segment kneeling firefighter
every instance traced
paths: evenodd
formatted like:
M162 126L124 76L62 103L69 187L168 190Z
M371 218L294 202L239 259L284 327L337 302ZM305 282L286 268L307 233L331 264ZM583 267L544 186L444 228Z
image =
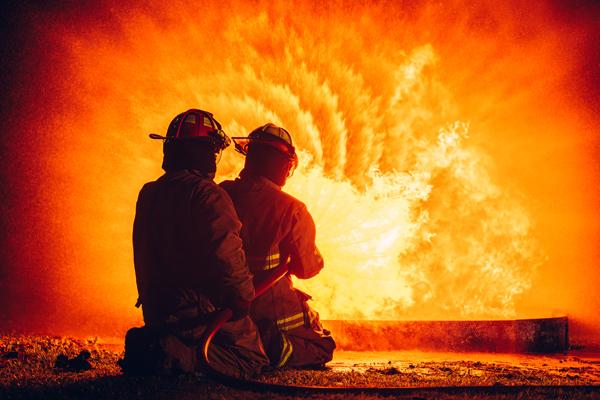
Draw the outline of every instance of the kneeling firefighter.
M202 371L198 350L199 340L214 310L229 308L234 311L234 318L224 326L215 338L210 349L211 366L230 376L246 378L258 373L269 363L262 347L256 326L248 316L250 303L254 295L252 278L247 265L240 235L241 225L229 195L213 181L220 152L230 144L230 140L211 113L194 108L176 116L169 126L166 136L151 134L151 138L164 140L163 149L164 157L162 166L165 172L160 178L143 186L138 198L133 232L134 263L139 297L137 306L142 305L145 327L131 329L126 336L126 354L121 364L126 374L143 374Z
M301 279L308 279L318 274L323 267L323 260L315 244L315 223L303 202L280 190L297 165L298 161L290 134L284 129L270 123L256 129L246 138L234 138L237 150L246 156L245 165L236 181L226 181L220 184L230 194L242 223L242 237L251 272L259 276L287 262L289 266L289 274L256 300L251 307L250 316L258 327L263 344L272 365L276 367L294 367L321 366L332 359L335 343L329 332L322 327L318 314L306 304L311 297L293 287L290 273Z

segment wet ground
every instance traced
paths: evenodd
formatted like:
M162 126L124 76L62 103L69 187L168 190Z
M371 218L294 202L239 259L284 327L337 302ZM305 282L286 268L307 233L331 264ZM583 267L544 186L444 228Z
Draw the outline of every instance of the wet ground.
M600 385L600 354L591 354L580 351L551 356L459 353L402 352L338 352L328 369L316 371L300 370L283 370L262 376L261 381L275 384L339 387L401 387L414 388L404 392L400 398L471 398L475 399L534 398L589 398L600 399L600 390L593 385ZM40 336L0 336L0 398L173 398L177 399L206 398L216 399L225 398L340 398L380 398L376 393L346 395L308 392L265 393L257 391L228 388L202 376L147 378L124 378L116 363L122 352L121 344L108 344L96 339L80 339ZM78 372L55 366L57 356L62 354L72 359L83 351L89 352L89 370Z
M397 381L407 385L414 384L486 385L501 384L509 385L520 384L564 385L571 384L579 384L600 385L600 355L582 352L574 352L558 355L525 355L482 353L452 353L404 352L346 352L338 353L330 365L335 372L377 373L387 375L401 375Z

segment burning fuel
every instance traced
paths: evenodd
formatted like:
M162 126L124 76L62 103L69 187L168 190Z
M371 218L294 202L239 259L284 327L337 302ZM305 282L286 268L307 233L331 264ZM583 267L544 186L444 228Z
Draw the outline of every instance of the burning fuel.
M319 167L302 169L292 184L292 193L304 197L310 209L315 209L321 250L329 263L322 276L306 284L327 318L344 319L384 319L505 318L515 316L514 298L531 286L531 278L542 259L531 234L529 217L523 208L491 181L478 153L464 144L468 139L467 124L456 123L427 135L421 135L422 149L415 149L415 162L407 172L383 172L374 165L366 176L369 181L361 192L349 180L328 178Z
M16 165L27 165L12 176L13 204L23 221L37 221L33 226L19 229L10 242L11 292L16 298L28 298L31 276L37 288L27 312L52 326L69 326L72 316L89 316L80 325L120 332L137 317L131 249L131 228L138 187L160 174L161 146L146 139L149 132L164 133L171 116L181 110L196 106L213 112L229 135L243 135L269 120L290 130L301 153L300 166L285 189L305 202L316 220L319 246L327 264L322 274L306 285L324 319L490 319L522 317L532 310L552 314L572 312L600 286L600 282L589 263L596 252L576 239L580 234L598 241L597 194L583 184L599 177L589 166L598 158L586 148L598 138L578 135L580 129L599 126L586 110L592 103L572 80L593 37L590 24L563 19L553 3L442 3L302 4L292 9L283 2L251 4L244 2L137 6L107 1L96 8L72 10L33 9L28 15L34 55L45 67L30 67L33 73L19 115L36 116L28 126L25 118L15 118L13 129L26 131L36 160L15 155ZM234 176L243 160L230 150L221 159L217 181ZM564 278L560 272L567 261L578 266L578 278ZM569 288L564 294L556 294L563 284Z

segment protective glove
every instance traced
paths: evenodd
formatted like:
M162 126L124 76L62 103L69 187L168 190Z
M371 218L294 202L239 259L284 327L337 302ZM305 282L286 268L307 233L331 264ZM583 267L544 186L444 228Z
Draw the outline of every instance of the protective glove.
M228 305L233 312L233 317L229 320L236 321L242 319L248 315L250 310L251 302L244 300L240 298L234 298Z

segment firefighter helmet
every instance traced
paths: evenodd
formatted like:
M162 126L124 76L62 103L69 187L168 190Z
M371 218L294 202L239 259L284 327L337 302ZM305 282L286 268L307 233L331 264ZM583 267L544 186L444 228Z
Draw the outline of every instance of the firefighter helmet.
M253 143L259 143L271 147L286 158L288 162L289 171L288 176L291 176L298 164L298 158L292 140L290 133L285 129L270 123L264 125L255 129L246 137L231 137L235 144L235 150L244 155L248 154L249 146Z
M220 123L214 118L212 113L197 109L191 109L177 115L171 122L167 131L166 136L159 135L154 133L149 134L150 138L168 141L173 140L196 139L203 139L213 144L217 153L230 146L231 140L222 129Z

